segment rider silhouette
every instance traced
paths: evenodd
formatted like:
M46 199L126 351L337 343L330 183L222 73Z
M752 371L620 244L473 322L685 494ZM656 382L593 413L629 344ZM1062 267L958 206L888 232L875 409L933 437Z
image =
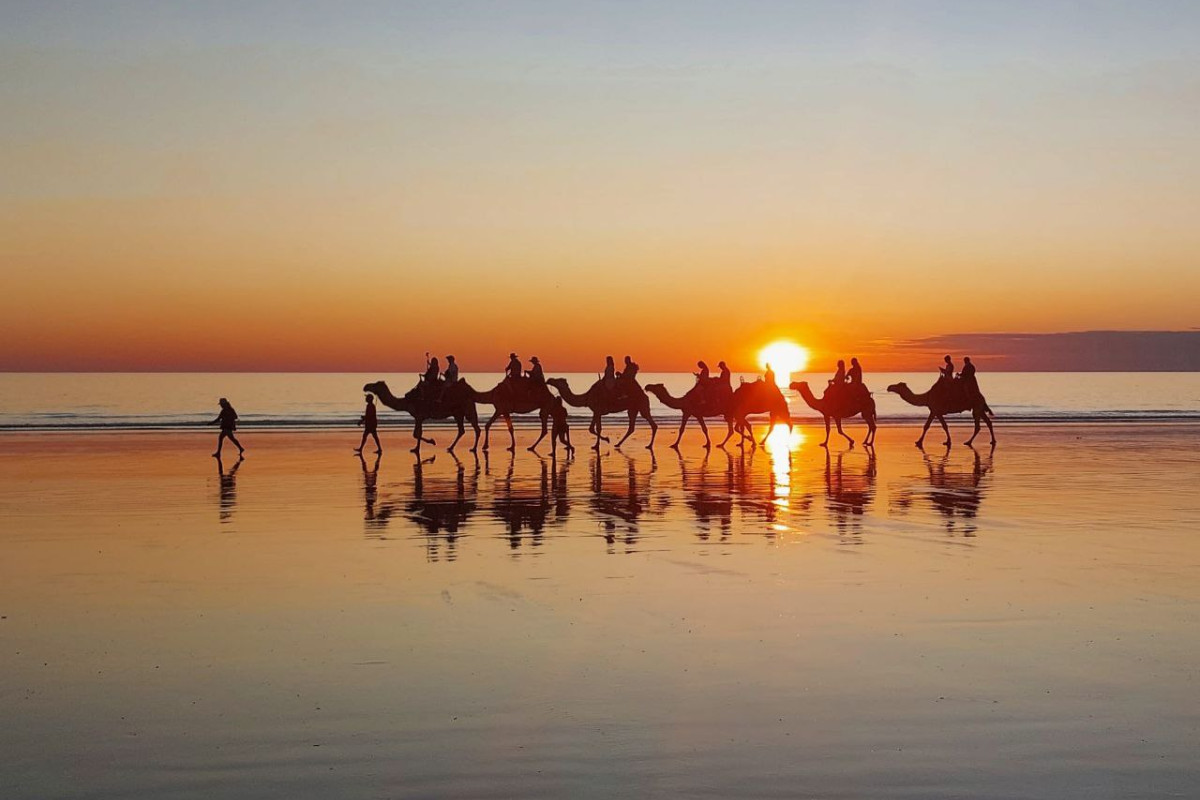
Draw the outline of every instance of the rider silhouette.
M726 387L732 389L732 380L731 371L723 360L718 362L719 373L718 380Z
M947 383L952 382L954 375L954 366L953 361L950 355L945 355L944 360L945 366L939 368L940 375L939 382L943 381Z
M604 388L610 391L615 387L615 365L613 357L610 355L606 357L606 364L602 378Z
M964 358L964 365L959 375L960 380L964 389L970 397L978 396L980 392L976 376L976 369L969 356Z
M624 368L620 375L622 379L628 382L632 382L635 380L640 368L636 362L633 362L630 356L626 355L624 358Z
M505 369L505 375L506 379L517 379L521 377L523 369L520 361L515 353L510 353L510 360Z
M545 379L543 369L537 356L529 358L532 365L530 369L526 372L526 376L536 385L544 385Z
M427 362L427 367L422 379L428 388L432 388L437 382L440 372L439 363L437 357L432 357Z
M846 382L846 369L844 360L838 360L837 365L837 369L834 377L829 382L831 386L840 386Z
M447 386L452 385L458 381L459 377L457 364L454 355L446 355L447 365L442 377Z
M851 366L847 373L847 379L850 384L855 385L861 385L863 382L863 372L857 358L851 357Z
M766 383L772 386L776 386L776 375L769 362L765 366L764 379Z

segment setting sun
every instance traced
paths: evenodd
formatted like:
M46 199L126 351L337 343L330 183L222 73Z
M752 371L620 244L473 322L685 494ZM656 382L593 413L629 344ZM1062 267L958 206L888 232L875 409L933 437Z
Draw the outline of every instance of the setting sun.
M807 349L789 340L777 340L767 345L760 350L758 356L760 366L764 367L769 363L775 372L777 385L782 388L786 388L790 380L791 373L802 372L808 367L809 353Z

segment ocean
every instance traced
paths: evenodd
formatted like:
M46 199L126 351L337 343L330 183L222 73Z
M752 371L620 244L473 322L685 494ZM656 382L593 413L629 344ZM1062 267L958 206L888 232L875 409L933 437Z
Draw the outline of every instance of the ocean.
M416 374L290 373L0 373L0 430L173 429L201 426L217 415L217 398L228 397L239 413L242 427L321 428L354 426L363 408L362 386L367 382L384 379L398 395L416 383ZM1200 373L1007 373L980 374L980 383L999 424L1007 421L1118 422L1200 420ZM908 405L885 388L902 380L917 392L927 389L937 377L935 373L867 375L882 423L923 420L924 410ZM641 384L662 383L675 395L682 395L695 379L688 373L641 373ZM794 417L800 422L820 419L793 391L784 390ZM500 373L468 373L463 376L479 391L493 387L502 377ZM677 425L680 415L652 398L653 416L661 423ZM381 426L411 425L408 415L381 408ZM562 374L578 392L596 380L595 374ZM795 374L793 380L808 380L818 393L829 376L822 374ZM573 424L583 424L588 416L582 409L571 409ZM538 421L529 415L514 419L515 425L528 426ZM480 406L481 421L490 414L490 406Z

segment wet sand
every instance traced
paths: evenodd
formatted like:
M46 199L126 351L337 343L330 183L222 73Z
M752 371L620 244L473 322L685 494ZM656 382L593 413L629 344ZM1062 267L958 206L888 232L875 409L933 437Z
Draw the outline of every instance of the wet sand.
M693 431L678 454L661 444L652 460L641 431L624 452L579 450L572 462L495 449L487 459L429 449L423 464L408 452L407 433L388 432L383 459L353 457L358 432L245 433L246 461L210 459L213 433L11 434L0 436L0 705L0 797L597 797L671 795L727 797L1173 797L1193 795L1200 776L1200 538L1200 427L1188 425L999 427L1000 447L915 450L913 426L881 428L875 455L836 443L827 458L812 427L789 448L704 454Z

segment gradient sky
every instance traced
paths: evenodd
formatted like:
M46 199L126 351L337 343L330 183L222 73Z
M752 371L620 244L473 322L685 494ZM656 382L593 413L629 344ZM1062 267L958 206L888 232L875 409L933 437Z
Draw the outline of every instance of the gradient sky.
M635 353L645 370L685 369L699 356L748 368L765 339L790 334L823 358L855 349L886 354L886 341L969 333L1192 328L1200 284L1200 3L732 3L331 3L5 2L0 6L0 359L1 369L416 369L426 350L457 353L466 370L500 369L509 350L540 355L551 371L596 368L605 353Z

